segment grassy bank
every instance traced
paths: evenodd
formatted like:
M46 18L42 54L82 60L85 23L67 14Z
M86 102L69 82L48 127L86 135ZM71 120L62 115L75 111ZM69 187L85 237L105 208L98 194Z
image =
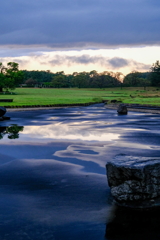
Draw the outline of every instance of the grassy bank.
M13 99L13 102L0 102L0 106L22 106L29 105L27 106L38 105L42 105L40 106L47 105L66 104L87 103L91 102L93 103L108 100L108 101L115 100L121 101L125 103L130 103L145 104L156 105L160 106L160 89L154 88L149 86L146 91L142 88L125 88L121 89L119 88L97 89L78 89L74 88L68 89L57 89L35 88L18 88L13 91L13 94L1 94L0 99L9 99L9 98Z

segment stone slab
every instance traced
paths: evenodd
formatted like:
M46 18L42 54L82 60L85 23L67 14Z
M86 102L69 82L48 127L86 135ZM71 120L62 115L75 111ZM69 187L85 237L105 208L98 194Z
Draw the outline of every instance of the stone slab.
M160 200L159 202L160 194L160 157L152 158L154 157L138 157L122 155L118 155L111 161L107 163L106 167L107 173L108 183L111 189L111 193L116 203L122 206L127 206L139 208L149 207L156 206L160 206Z

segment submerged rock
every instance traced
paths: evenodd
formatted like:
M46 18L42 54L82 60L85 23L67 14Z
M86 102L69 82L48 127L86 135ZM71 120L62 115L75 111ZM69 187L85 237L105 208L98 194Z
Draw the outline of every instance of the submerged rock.
M128 113L127 106L125 104L121 104L119 105L117 110L118 114L127 114Z
M111 189L111 193L116 203L120 205L125 206L137 208L146 208L156 206L160 206L160 158L138 157L129 156L123 155L118 155L110 162L106 166L108 182Z
M0 116L1 118L4 114L5 116L6 110L6 108L1 106L0 107Z

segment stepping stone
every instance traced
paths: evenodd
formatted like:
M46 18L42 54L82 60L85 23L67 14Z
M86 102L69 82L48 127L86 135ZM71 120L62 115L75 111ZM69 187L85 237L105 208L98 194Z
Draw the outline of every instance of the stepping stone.
M108 183L111 189L111 193L115 202L119 205L127 207L138 208L148 208L158 206L160 206L160 157L137 157L122 155L118 155L111 161L106 164L106 169L107 173Z

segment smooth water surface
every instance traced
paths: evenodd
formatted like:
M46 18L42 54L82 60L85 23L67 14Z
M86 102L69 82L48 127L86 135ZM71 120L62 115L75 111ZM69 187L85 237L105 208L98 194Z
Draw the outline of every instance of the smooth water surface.
M9 112L6 115L10 116L12 120L0 122L0 130L1 134L0 145L0 240L22 239L47 240L76 240L100 240L104 239L113 240L146 239L149 233L144 231L144 224L151 234L152 238L158 240L160 237L160 232L156 224L148 224L152 218L152 223L157 223L159 219L160 214L154 218L150 216L147 223L146 217L141 216L137 231L137 225L134 225L136 221L134 213L127 213L116 208L112 203L112 199L108 185L106 175L105 164L117 154L123 154L135 156L160 157L160 115L156 115L143 113L131 112L126 115L119 116L115 110L106 109L103 105L95 105L87 107L59 108L47 110L21 111Z

